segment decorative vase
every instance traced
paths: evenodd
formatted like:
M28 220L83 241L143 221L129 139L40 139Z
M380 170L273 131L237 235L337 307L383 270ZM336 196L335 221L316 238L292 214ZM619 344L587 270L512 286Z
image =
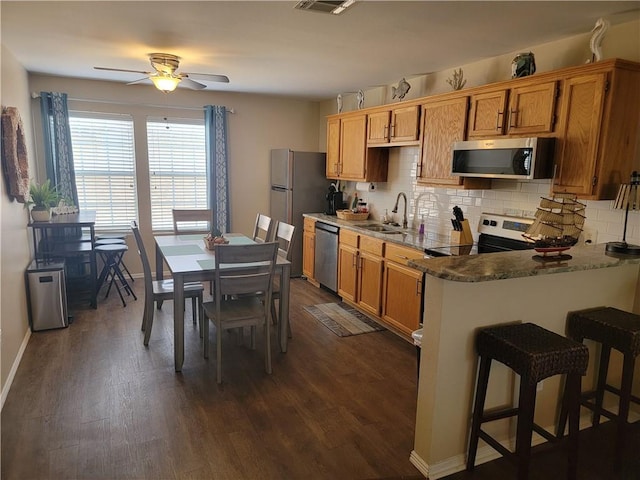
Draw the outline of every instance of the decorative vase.
M49 208L44 210L33 208L31 211L31 215L34 222L48 222L51 218L51 209Z

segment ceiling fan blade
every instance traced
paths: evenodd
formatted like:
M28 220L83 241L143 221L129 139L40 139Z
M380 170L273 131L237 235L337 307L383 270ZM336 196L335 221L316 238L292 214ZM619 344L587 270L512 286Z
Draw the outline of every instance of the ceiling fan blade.
M181 79L180 85L194 90L198 90L205 89L206 87L207 86L203 84L190 79L185 75L183 75Z
M144 77L137 80L130 82L126 83L126 85L132 85L140 83L147 81L150 81L149 77Z
M203 80L207 80L225 83L229 83L229 78L224 75L211 74L195 73L183 73L182 75L185 77L190 77L197 78Z
M122 69L106 67L95 67L93 68L98 70L113 71L124 72L137 73L147 75L149 75L153 72L150 72L135 70Z

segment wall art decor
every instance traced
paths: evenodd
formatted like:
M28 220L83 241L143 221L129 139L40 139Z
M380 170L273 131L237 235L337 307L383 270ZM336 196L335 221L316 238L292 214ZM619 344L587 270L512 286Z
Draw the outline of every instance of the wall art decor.
M20 203L24 203L28 200L29 194L29 166L24 131L20 115L16 107L2 107L1 124L2 148L1 154L2 160L2 168L7 188L7 192L11 198L15 198Z

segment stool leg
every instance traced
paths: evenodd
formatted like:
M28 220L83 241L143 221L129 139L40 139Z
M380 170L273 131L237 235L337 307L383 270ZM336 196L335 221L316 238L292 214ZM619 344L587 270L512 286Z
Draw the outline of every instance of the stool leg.
M628 424L628 418L632 391L635 359L631 354L624 355L622 376L620 390L620 394L617 430L616 449L616 466L620 467L622 460L625 447L625 436Z
M516 438L516 453L518 464L518 480L527 480L529 476L529 468L531 456L531 441L533 426L536 392L537 384L532 384L525 378L521 378L519 398L518 414Z
M487 357L481 357L477 380L476 395L474 403L474 408L472 416L472 422L466 468L469 471L474 470L480 430L484 411L484 407L489 377L491 362L491 358Z
M569 374L566 379L565 386L565 393L566 407L569 412L568 468L567 475L567 480L575 480L577 477L577 472L579 448L579 428L580 406L581 384L581 376L577 374Z
M599 426L600 414L602 410L603 401L607 377L611 348L605 345L602 345L600 359L595 402L595 407L592 418L592 426Z

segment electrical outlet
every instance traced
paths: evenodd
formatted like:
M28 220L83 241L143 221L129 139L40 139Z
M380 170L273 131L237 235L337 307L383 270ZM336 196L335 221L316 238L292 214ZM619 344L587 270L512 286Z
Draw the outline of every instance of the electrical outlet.
M589 227L587 227L582 231L581 238L581 243L587 245L595 244L597 239L597 230L594 229Z

